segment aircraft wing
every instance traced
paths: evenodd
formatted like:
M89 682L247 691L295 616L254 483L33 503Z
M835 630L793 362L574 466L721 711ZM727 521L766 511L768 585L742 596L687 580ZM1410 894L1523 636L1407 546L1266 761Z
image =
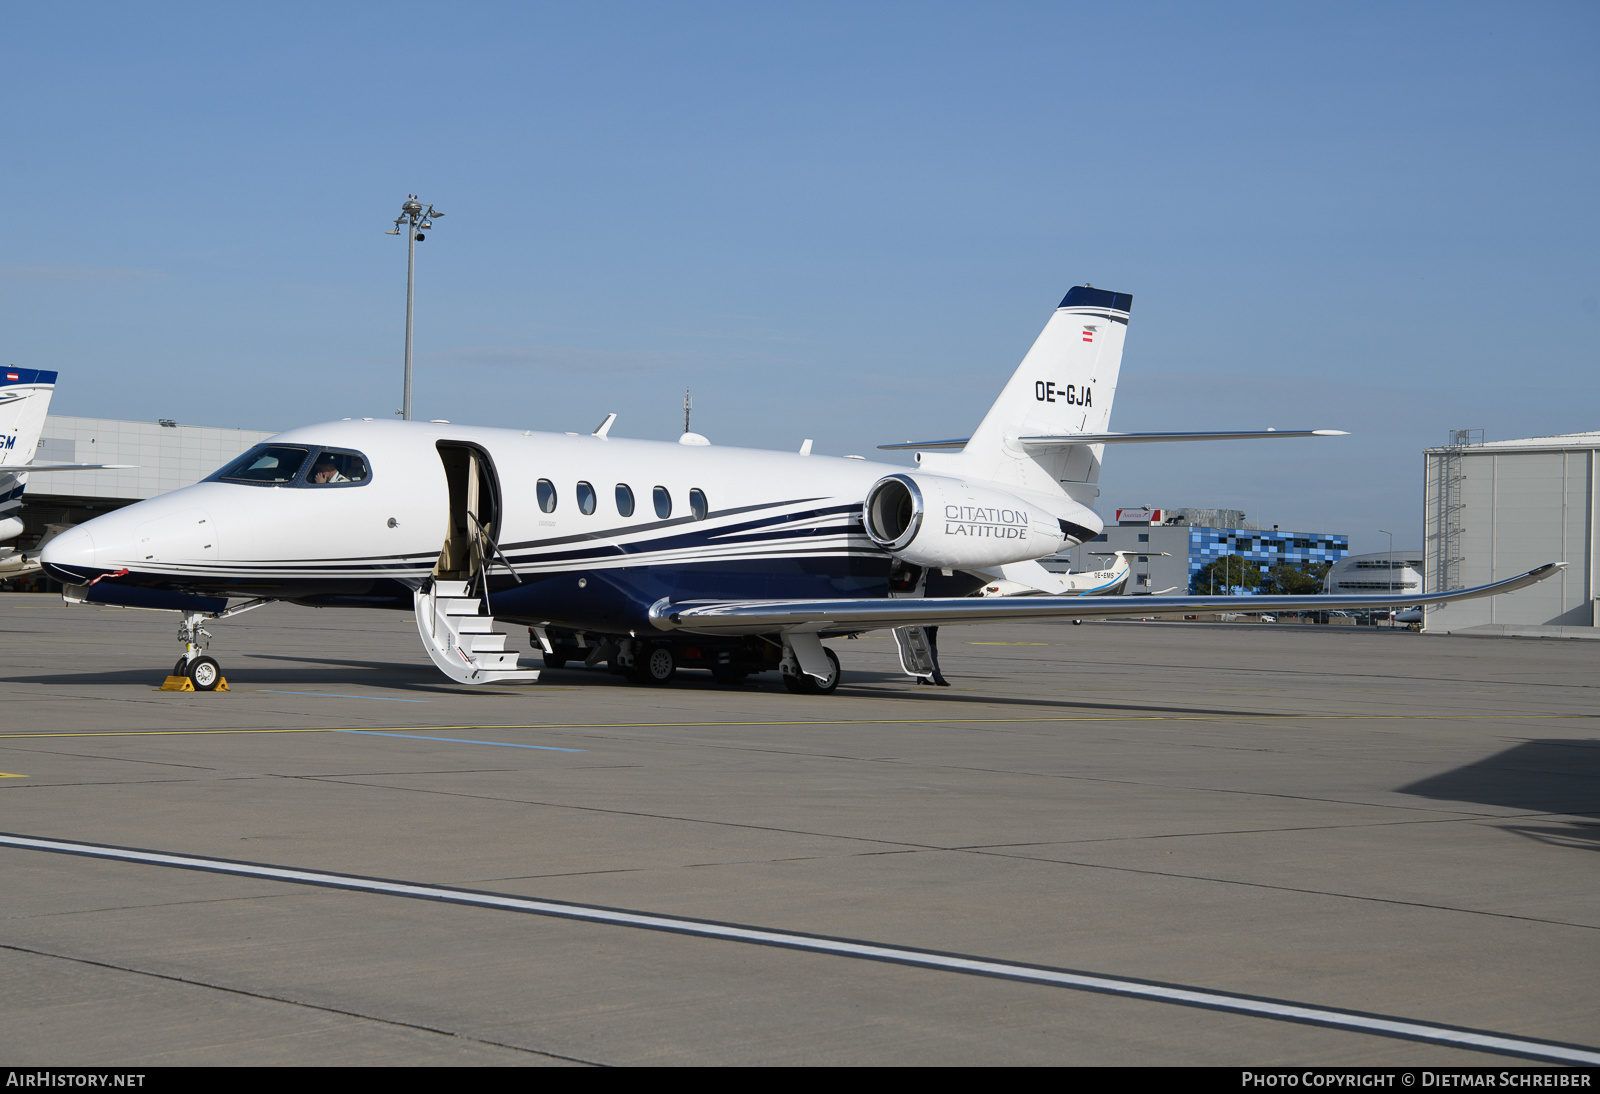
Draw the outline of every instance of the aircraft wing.
M650 609L650 618L658 628L705 634L759 634L792 629L839 633L900 627L1145 616L1160 612L1233 611L1237 612L1318 611L1440 604L1517 591L1558 573L1566 563L1550 563L1518 576L1478 587L1424 595L1220 596L1036 596L1012 598L928 598L823 600L661 601Z
M132 469L140 465L40 461L36 460L28 464L0 467L0 471L20 472L37 471L50 471L48 472L107 469Z

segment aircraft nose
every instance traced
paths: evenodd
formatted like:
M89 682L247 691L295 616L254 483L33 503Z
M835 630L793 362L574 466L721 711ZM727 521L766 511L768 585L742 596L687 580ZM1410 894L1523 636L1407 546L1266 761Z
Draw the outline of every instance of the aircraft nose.
M99 570L93 536L87 528L81 525L67 529L45 544L40 561L47 574L54 579L70 584L80 584L96 575Z

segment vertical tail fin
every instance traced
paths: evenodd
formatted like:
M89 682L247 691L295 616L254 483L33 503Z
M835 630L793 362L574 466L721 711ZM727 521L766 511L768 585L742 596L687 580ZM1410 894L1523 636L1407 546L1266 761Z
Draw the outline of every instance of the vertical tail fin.
M33 460L37 451L57 376L57 372L20 368L0 368L0 468L24 465Z
M926 455L924 465L930 470L946 467L963 475L1048 493L1068 492L1068 484L1097 482L1102 445L1065 446L1031 454L1014 442L1018 436L1107 432L1131 306L1132 296L1081 285L1071 288L959 456Z
M27 479L25 467L36 455L57 376L57 372L20 368L2 368L0 372L0 541L12 539L22 531L23 525L18 515Z

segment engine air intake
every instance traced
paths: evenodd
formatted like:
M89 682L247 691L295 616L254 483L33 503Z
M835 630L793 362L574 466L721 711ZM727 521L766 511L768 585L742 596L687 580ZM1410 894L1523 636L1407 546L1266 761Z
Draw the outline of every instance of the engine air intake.
M902 475L891 475L880 480L869 492L865 506L865 523L869 535L879 546L891 551L897 551L909 545L921 527L924 511L922 495L914 481Z

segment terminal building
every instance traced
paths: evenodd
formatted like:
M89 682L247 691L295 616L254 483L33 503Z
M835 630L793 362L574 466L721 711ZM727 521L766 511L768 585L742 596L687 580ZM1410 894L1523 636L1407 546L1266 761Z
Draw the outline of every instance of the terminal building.
M1448 591L1512 577L1549 562L1566 562L1563 572L1517 593L1432 607L1424 613L1424 631L1434 633L1466 632L1600 638L1597 602L1597 538L1600 534L1599 475L1600 431L1484 443L1481 431L1452 431L1450 446L1425 449L1424 549L1427 591Z
M1273 566L1284 562L1300 567L1315 563L1334 563L1348 555L1348 536L1321 532L1288 531L1247 523L1244 513L1233 509L1116 509L1114 525L1109 523L1100 537L1058 555L1054 570L1064 561L1072 572L1102 568L1106 560L1095 552L1133 551L1128 593L1135 595L1186 594L1201 571L1212 562L1227 555L1237 555L1264 574Z

